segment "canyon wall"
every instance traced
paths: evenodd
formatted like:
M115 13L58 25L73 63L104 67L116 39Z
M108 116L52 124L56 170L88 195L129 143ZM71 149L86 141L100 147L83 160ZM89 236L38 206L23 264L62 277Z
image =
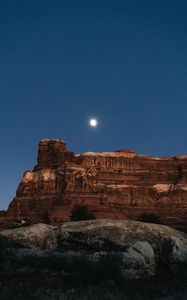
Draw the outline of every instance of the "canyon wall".
M67 150L64 140L43 140L39 142L38 159L37 164L33 169L24 173L23 178L17 190L16 196L10 204L6 214L6 221L10 223L13 220L29 219L34 223L47 221L51 223L59 223L69 221L72 211L75 207L83 205L87 207L89 212L94 213L96 218L129 219L138 220L143 213L151 213L159 217L162 223L179 228L186 228L187 222L187 156L163 157L158 158L144 155L139 155L134 152L127 149L111 152L89 152L81 154L75 154Z

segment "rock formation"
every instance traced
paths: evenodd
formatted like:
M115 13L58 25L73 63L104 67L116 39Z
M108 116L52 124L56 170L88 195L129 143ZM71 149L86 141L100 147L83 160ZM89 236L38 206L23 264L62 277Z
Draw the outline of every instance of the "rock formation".
M90 213L93 213L97 218L128 219L138 220L143 213L150 213L159 217L162 223L179 228L185 229L187 224L187 156L163 157L154 157L143 155L139 155L132 151L127 149L123 149L112 152L89 152L81 154L75 154L67 150L65 142L62 140L42 140L39 144L38 159L37 164L32 171L26 171L20 184L17 190L16 196L9 206L6 216L7 223L13 220L29 219L34 223L43 222L47 221L54 224L69 221L73 207L85 205Z
M158 276L160 271L165 272L168 277L171 273L175 275L182 271L186 271L187 267L187 235L166 226L132 221L116 220L88 220L90 221L68 222L58 227L42 224L37 224L22 228L4 230L0 234L0 239L5 236L10 244L16 243L16 249L18 256L18 270L20 262L23 268L23 262L19 260L22 256L25 268L28 261L28 265L33 268L41 266L40 258L43 259L43 263L46 269L46 261L52 260L51 266L54 268L54 257L56 257L59 270L66 272L73 271L73 273L79 272L82 267L85 274L85 265L92 269L89 271L105 272L105 276L110 275L115 271L114 276L119 276L123 279L144 279Z

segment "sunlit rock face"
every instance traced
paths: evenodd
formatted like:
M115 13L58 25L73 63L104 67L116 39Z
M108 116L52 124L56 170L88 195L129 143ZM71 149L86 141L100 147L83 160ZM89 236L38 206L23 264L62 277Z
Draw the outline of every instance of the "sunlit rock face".
M96 218L129 219L137 220L142 213L152 213L156 215L160 218L162 223L180 228L185 228L187 221L187 156L165 157L160 158L143 155L139 155L132 151L127 149L123 149L112 152L89 152L81 154L75 154L67 150L65 142L62 140L42 140L39 144L38 159L37 164L32 171L26 171L18 188L16 196L9 206L7 213L7 220L27 218L32 220L33 223L43 222L47 215L49 223L60 223L70 220L71 212L74 207L82 205L87 206L88 210L95 214Z

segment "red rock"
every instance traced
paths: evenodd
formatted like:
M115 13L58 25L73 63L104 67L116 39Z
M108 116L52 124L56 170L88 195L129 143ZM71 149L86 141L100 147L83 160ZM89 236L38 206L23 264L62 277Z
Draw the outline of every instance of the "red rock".
M3 228L5 224L3 223L5 223L6 215L6 211L2 210L0 212L0 228Z
M62 140L43 140L39 143L38 160L37 164L32 171L26 171L20 184L17 190L16 196L10 204L6 216L9 223L14 219L31 219L33 223L42 222L47 219L52 223L61 223L69 220L73 207L80 205L84 205L98 218L125 219L138 219L142 213L146 212L155 214L161 218L162 223L176 227L183 228L187 225L187 156L165 157L158 158L145 155L139 155L131 150L124 149L112 152L100 152L102 153L89 152L82 154L75 154L66 150L66 143Z

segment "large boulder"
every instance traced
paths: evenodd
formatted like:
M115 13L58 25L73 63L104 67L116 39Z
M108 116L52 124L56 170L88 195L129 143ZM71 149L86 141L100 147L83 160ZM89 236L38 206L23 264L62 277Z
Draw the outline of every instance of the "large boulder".
M105 270L108 272L114 272L124 279L138 279L154 277L163 268L169 272L177 273L187 268L187 236L183 233L166 226L132 221L118 220L88 220L90 221L69 222L57 227L42 224L38 224L21 228L5 230L0 233L0 238L4 237L19 244L19 255L30 255L37 259L45 254L49 259L55 256L61 265L62 270L67 265L71 266L71 269L76 270L73 266L83 267L91 270L93 268L99 272Z

